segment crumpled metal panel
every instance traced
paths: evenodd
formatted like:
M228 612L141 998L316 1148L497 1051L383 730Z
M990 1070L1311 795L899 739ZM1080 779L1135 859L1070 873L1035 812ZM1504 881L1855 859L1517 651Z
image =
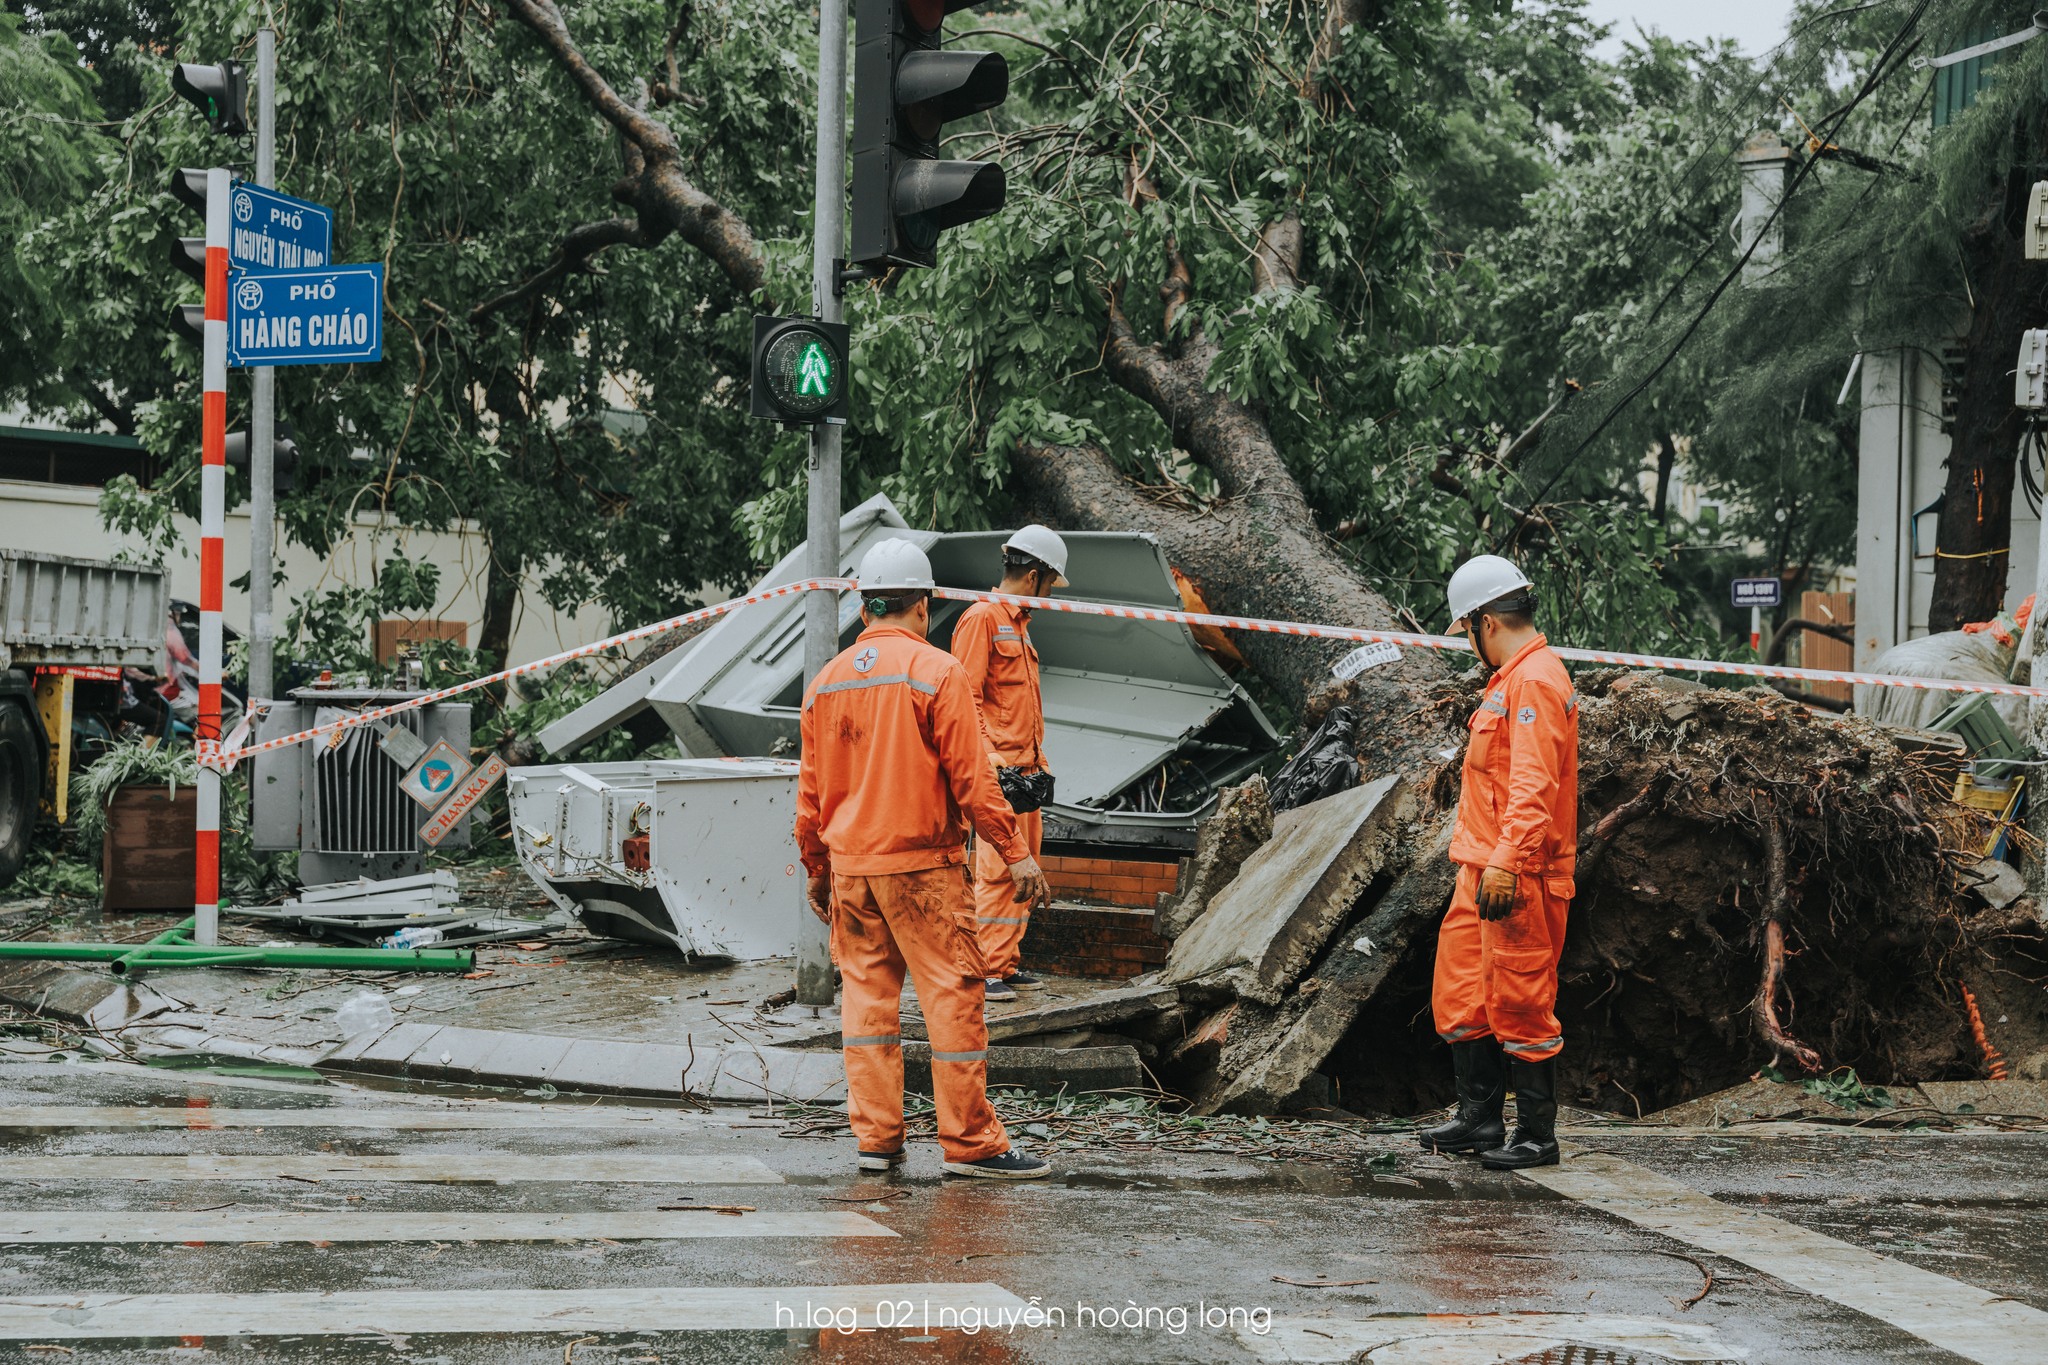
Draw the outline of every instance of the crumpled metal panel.
M1218 784L1238 780L1279 746L1279 737L1255 703L1178 624L1043 612L1033 617L1030 630L1041 655L1048 760L1058 780L1059 806L1194 815ZM640 692L692 757L797 754L805 613L801 598L788 598L741 608L708 629L651 687L640 681ZM1162 551L1149 535L1132 532L1070 532L1067 598L1177 609L1181 600ZM987 589L999 578L1002 532L940 533L911 529L887 498L877 496L846 514L841 523L840 570L850 577L868 548L890 536L907 538L926 548L941 586ZM598 728L568 718L541 734L542 742L558 752L591 738L617 710L606 695L583 709ZM943 649L966 603L935 602L931 640ZM804 572L806 550L798 546L761 580L762 587L798 580ZM839 605L842 644L859 634L857 595L845 592Z

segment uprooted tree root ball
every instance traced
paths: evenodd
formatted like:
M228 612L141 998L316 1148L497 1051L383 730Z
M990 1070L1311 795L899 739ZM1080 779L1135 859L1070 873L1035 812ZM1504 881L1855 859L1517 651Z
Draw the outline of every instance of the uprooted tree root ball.
M1568 1040L1562 1064L1567 1102L1625 1113L1646 1112L1730 1085L1770 1064L1791 1076L1849 1066L1866 1079L1893 1082L1983 1076L1985 1061L1962 998L1965 983L1976 992L1990 1038L2022 1077L2048 1072L2048 953L2031 903L1993 912L1969 893L1961 873L1978 862L1993 828L1988 818L1953 803L1954 761L1907 750L1883 727L1856 718L1823 716L1766 690L1723 691L1657 675L1612 671L1580 676L1581 852L1557 1008ZM1448 1098L1448 1061L1434 1041L1428 1007L1434 936L1422 932L1398 973L1375 995L1328 1064L1347 1106L1408 1113ZM1480 696L1471 677L1439 694L1442 706L1463 722ZM1443 806L1455 801L1458 759L1449 755L1433 791ZM1344 698L1340 689L1319 699L1311 714Z

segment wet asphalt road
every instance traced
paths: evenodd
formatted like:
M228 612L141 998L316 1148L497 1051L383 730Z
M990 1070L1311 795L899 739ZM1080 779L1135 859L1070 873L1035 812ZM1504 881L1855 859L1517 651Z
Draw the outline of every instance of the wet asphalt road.
M331 1082L237 1079L119 1065L1 1062L0 1242L29 1227L45 1240L0 1245L0 1311L22 1297L329 1292L375 1294L735 1288L755 1319L776 1306L803 1311L788 1287L985 1283L1065 1312L1064 1328L863 1332L715 1326L693 1331L360 1331L308 1336L227 1334L244 1298L222 1299L217 1333L115 1338L31 1336L0 1341L0 1359L52 1361L457 1362L975 1361L1130 1362L1346 1359L1359 1330L1375 1342L1452 1328L1395 1314L1558 1314L1542 1330L1557 1339L1597 1340L1615 1317L1671 1326L1703 1357L1769 1362L1951 1362L1962 1358L1878 1319L1520 1179L1417 1153L1406 1139L1386 1137L1393 1171L1127 1151L1062 1158L1055 1180L1015 1185L942 1180L935 1147L914 1145L908 1173L885 1180L854 1176L849 1142L783 1138L783 1125L734 1107L697 1115L641 1108L612 1128L572 1126L573 1101L496 1097L511 1126L424 1132L374 1126L43 1126L12 1110L113 1106L182 1107L196 1124L212 1109L442 1112L448 1101ZM2048 1153L2048 1135L1690 1135L1600 1132L1578 1142L1709 1195L2038 1309L2048 1309L2048 1225L2035 1173ZM200 1154L432 1157L461 1181L486 1181L499 1154L557 1159L564 1179L494 1184L256 1178L135 1179L160 1158ZM454 1235L419 1241L350 1242L332 1234L345 1220L386 1211L472 1217L570 1210L599 1216L572 1241L493 1241ZM200 1218L274 1212L303 1215L308 1242L65 1241L86 1214L127 1214L136 1228L178 1210ZM732 1204L795 1217L793 1234L627 1240L604 1229L665 1204ZM781 1183L708 1184L575 1181L579 1159L753 1157ZM1519 1358L1485 1339L1428 1336L1365 1358L1450 1364ZM37 1173L35 1158L134 1158L85 1177ZM811 1234L802 1229L851 1212L896 1236ZM1149 1317L1137 1328L1081 1321L1081 1307ZM1228 1325L1203 1325L1197 1307L1221 1311ZM1276 1278L1364 1283L1303 1288ZM1706 1271L1714 1289L1686 1310Z

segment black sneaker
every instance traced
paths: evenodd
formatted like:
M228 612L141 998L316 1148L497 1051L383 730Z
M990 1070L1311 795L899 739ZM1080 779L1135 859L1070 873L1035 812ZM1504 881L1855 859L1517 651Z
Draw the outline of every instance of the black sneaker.
M906 1160L906 1153L901 1150L889 1153L879 1153L862 1151L858 1155L858 1169L865 1171L886 1171L903 1165Z
M976 1161L966 1162L943 1161L943 1170L950 1175L995 1179L1016 1180L1043 1178L1053 1172L1048 1162L1029 1156L1014 1148L1004 1153Z
M1044 984L1041 979L1025 971L1018 971L1002 979L1004 984L1015 990L1031 990L1041 988Z
M1010 983L1003 978L985 978L985 1000L991 1002L1005 1002L1017 1000L1017 995Z

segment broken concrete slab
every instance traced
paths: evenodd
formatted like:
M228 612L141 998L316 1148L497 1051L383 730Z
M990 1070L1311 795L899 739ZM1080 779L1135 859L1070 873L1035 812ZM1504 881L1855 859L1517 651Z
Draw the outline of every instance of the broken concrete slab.
M101 1032L111 1032L150 1017L184 1008L184 1003L149 987L107 973L45 964L21 963L0 975L0 1001L27 1012L76 1024Z
M1274 1007L1400 847L1402 827L1415 816L1415 801L1400 776L1390 776L1283 813L1276 818L1273 837L1247 859L1236 877L1213 898L1199 917L1175 941L1162 981L1227 986L1239 996Z
M1130 1045L1060 1049L1029 1047L991 1047L988 1051L988 1086L1014 1088L1049 1094L1063 1091L1073 1094L1095 1091L1134 1089L1146 1085L1146 1074L1139 1054ZM905 1085L911 1093L932 1094L930 1045L906 1041L904 1045Z
M987 1019L991 1043L1032 1034L1119 1023L1168 1010L1179 1003L1178 990L1170 985L1153 985L1104 991L1073 1000L1058 1001L1042 1006L994 1015Z
M1124 1024L1170 1010L1179 1004L1179 992L1172 986L1156 984L1115 988L1067 999L1057 999L1046 1004L988 1014L986 1021L989 1041L994 1043L1036 1034L1064 1032L1072 1029ZM907 1040L928 1041L923 1017L907 1011L902 1017L902 1036ZM840 1040L836 1031L828 1035L811 1035L802 1040L802 1046L836 1048Z
M1179 936L1206 908L1213 897L1236 877L1247 859L1273 837L1275 818L1264 776L1255 776L1244 785L1222 791L1215 811L1197 827L1194 855L1184 865L1178 889L1169 896L1162 896L1156 919L1156 932L1169 939Z
M2048 1118L2048 1082L2009 1079L2000 1081L1923 1082L1917 1088L1932 1107L1947 1115Z
M1410 863L1363 919L1344 929L1342 938L1292 995L1277 1007L1241 1000L1225 1015L1205 1022L1204 1029L1218 1033L1216 1070L1196 1083L1191 1099L1196 1113L1273 1113L1289 1106L1337 1048L1363 1008L1419 940L1427 941L1455 889L1456 867L1449 861L1450 821L1445 819L1420 843Z
M1889 1109L1847 1109L1792 1082L1759 1078L1646 1115L1642 1122L1659 1126L1713 1128L1764 1122L1794 1122L1818 1119L1882 1119L1894 1111L1924 1110L1930 1106L1924 1087L1892 1086L1884 1088L1892 1103Z
M699 1098L747 1102L776 1097L833 1103L844 1098L843 1072L837 1055L745 1046L716 1048L682 1044L605 1041L509 1031L402 1024L380 1035L350 1041L316 1062L319 1069L477 1084L552 1088L586 1093L675 1097L685 1089Z

